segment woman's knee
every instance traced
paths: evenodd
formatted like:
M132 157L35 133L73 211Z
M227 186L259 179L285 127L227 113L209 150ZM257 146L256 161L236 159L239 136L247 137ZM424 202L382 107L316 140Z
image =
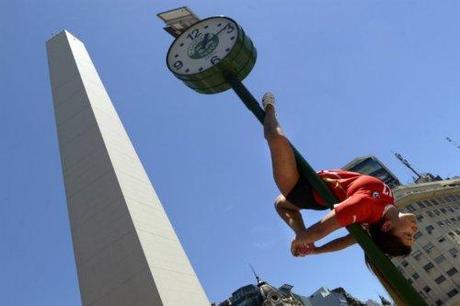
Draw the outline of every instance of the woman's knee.
M284 195L280 194L275 200L274 205L276 210L288 209L293 210L300 210L299 208L295 206L286 199Z

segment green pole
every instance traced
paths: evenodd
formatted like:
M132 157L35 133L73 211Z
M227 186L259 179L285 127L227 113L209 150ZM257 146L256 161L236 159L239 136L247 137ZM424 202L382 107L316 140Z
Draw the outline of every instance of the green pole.
M353 236L371 260L384 275L389 282L399 293L404 302L408 305L413 305L428 306L424 300L419 295L388 258L380 250L373 242L367 233L363 230L361 226L357 224L347 226L347 229ZM334 204L338 202L330 190L292 144L291 145L295 155L299 174L309 181L312 186L321 196L326 202L328 206L332 209ZM246 88L241 81L231 75L227 75L227 81L231 84L232 88L246 106L256 117L263 125L265 113L258 102Z

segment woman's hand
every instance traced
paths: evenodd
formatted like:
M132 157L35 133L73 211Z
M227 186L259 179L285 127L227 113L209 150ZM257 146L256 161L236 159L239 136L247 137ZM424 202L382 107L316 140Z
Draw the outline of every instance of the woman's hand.
M294 239L291 244L291 252L293 256L298 257L303 257L307 255L315 254L316 252L316 246L312 243L305 243L300 240L296 239Z

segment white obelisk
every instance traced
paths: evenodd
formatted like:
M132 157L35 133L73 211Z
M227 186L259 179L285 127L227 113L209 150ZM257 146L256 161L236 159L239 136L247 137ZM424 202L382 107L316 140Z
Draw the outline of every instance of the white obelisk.
M47 42L48 61L63 174L82 301L84 306L152 306L157 305L180 306L198 306L210 304L140 161L104 87L83 43L67 31L62 31Z

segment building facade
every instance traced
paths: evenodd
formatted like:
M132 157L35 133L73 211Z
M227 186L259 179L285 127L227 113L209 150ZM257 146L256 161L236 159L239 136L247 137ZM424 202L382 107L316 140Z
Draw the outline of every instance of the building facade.
M63 31L46 42L56 123L64 182L81 297L83 306L122 306L131 305L146 306L209 305L208 300L153 187L139 159L83 43L67 31Z
M307 297L296 294L292 292L292 286L286 284L278 288L260 280L257 285L251 284L240 288L234 292L230 298L216 305L219 306L350 306L379 306L383 305L370 299L365 303L355 298L342 288L337 288L332 290L322 287L315 291L314 293ZM211 304L214 306L217 304Z
M416 240L411 255L402 259L391 259L397 267L424 299L431 305L445 305L449 306L460 305L460 179L453 179L396 187L393 191L396 201L396 205L402 210L416 214L419 229L415 236Z
M346 165L341 168L349 171L357 172L373 176L378 178L383 181L391 188L401 185L397 177L375 156L370 155L357 158L353 160Z
M286 284L279 288L277 288L263 281L259 281L257 285L252 284L244 286L233 292L231 297L224 301L218 304L218 306L295 306L312 306L307 300L306 298L294 294L291 290L292 286Z

